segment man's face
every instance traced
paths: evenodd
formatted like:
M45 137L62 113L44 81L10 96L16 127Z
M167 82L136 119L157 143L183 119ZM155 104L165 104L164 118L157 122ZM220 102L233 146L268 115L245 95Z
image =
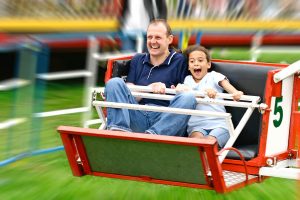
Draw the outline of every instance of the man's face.
M167 30L163 23L158 23L156 24L150 24L147 31L147 47L150 54L150 55L155 56L160 56L165 54L168 50L169 45L172 41L173 37L172 35L167 36Z

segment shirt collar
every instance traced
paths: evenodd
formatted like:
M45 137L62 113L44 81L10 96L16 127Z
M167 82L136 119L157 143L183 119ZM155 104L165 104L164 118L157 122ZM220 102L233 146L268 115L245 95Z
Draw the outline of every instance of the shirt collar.
M170 54L168 56L165 60L161 65L169 65L173 57L177 52L173 49L169 49ZM146 53L146 55L144 59L143 64L147 63L150 64L151 64L150 59L150 54L148 53Z

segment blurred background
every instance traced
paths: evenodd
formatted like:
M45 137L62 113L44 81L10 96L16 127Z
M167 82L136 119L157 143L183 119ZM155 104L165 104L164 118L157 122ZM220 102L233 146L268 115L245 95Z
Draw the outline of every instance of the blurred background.
M283 199L297 199L297 185L295 181L273 178L267 180L262 183L255 184L226 195L220 195L212 191L150 184L91 177L76 178L72 176L60 139L56 129L59 125L84 126L89 119L97 119L97 116L90 104L90 88L104 86L104 77L108 57L145 51L145 33L149 20L154 17L167 19L173 30L174 37L173 46L183 50L190 44L200 44L208 48L214 59L253 61L290 64L300 59L300 0L164 0L151 1L135 0L131 1L121 0L0 0L0 199L75 199L83 197L87 199L247 199ZM91 128L97 128L100 124L94 124Z

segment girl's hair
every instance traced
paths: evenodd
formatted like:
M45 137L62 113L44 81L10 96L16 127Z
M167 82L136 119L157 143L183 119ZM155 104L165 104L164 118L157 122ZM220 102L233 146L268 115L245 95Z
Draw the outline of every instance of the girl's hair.
M159 23L163 24L166 28L167 32L166 31L167 35L167 36L172 35L172 31L170 26L165 19L156 19L152 20L149 24L148 27L152 24L159 24Z
M188 61L190 53L191 53L195 51L200 51L204 52L206 56L207 62L210 62L211 60L211 59L208 49L207 49L204 47L200 45L192 45L188 47L187 47L185 51L184 52L185 57L186 55L187 61Z

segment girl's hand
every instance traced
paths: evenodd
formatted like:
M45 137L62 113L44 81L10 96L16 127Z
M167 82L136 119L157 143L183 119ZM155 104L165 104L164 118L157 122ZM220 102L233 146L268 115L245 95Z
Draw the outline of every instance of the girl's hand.
M206 95L210 98L215 98L217 93L215 90L211 89L205 89L205 91L207 94Z
M233 98L234 101L239 101L241 97L244 93L241 91L237 91L233 93L232 92Z
M175 89L177 93L188 91L191 91L192 89L190 87L183 84L178 84L176 87L173 85L172 84L171 89Z

